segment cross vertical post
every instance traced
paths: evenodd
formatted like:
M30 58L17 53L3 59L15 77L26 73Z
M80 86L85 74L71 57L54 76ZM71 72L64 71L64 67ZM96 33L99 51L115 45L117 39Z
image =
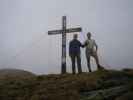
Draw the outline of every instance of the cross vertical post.
M62 57L61 68L61 72L62 74L66 73L66 16L63 16L62 19Z

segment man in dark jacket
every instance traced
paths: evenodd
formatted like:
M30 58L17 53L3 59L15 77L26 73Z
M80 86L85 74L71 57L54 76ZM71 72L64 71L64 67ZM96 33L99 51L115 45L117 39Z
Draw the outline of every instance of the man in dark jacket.
M70 41L69 46L69 55L71 59L72 65L72 72L74 75L76 71L75 68L75 59L77 61L78 73L82 73L81 62L80 51L80 47L84 47L81 43L77 38L78 38L78 35L76 34L73 35L73 40Z

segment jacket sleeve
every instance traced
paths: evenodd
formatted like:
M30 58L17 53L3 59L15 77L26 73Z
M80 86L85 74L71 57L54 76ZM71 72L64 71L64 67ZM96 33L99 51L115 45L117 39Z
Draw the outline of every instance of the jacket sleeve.
M80 46L84 48L86 45L87 47L87 42L86 41Z
M83 46L81 42L79 41L78 40L78 44L81 48Z

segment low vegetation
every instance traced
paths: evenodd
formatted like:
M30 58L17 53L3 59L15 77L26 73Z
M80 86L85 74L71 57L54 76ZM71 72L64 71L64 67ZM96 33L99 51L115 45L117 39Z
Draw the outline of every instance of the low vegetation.
M28 73L27 75L20 75L22 77L19 77L19 75L13 77L11 77L7 75L0 77L0 100L133 100L133 70L129 69L125 69L121 71L109 70L101 70L90 73L85 73L73 75L72 74L56 75L53 74L49 75L39 75L30 74L30 78ZM120 86L126 86L126 87L125 91L121 91L119 87ZM110 90L110 88L112 92L110 92L107 94L103 93ZM114 91L115 90L115 91L117 95L112 94ZM116 90L111 88L115 88L118 89L118 93ZM98 91L103 91L101 92Z

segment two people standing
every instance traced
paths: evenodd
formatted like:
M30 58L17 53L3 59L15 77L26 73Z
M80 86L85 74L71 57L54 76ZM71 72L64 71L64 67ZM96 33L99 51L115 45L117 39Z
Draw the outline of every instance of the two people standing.
M91 39L91 34L89 31L87 34L87 39L84 43L83 45L78 39L78 35L76 34L74 34L73 38L74 39L70 41L69 46L69 55L71 59L72 65L72 73L75 74L76 72L75 66L75 62L77 62L78 72L78 73L82 73L81 63L81 59L80 55L81 55L80 47L84 48L84 47L86 48L85 55L86 53L87 64L89 72L93 71L91 70L90 59L91 56L94 57L95 60L97 65L97 68L100 69L101 67L99 63L99 61L97 53L98 47L95 41L96 40Z

